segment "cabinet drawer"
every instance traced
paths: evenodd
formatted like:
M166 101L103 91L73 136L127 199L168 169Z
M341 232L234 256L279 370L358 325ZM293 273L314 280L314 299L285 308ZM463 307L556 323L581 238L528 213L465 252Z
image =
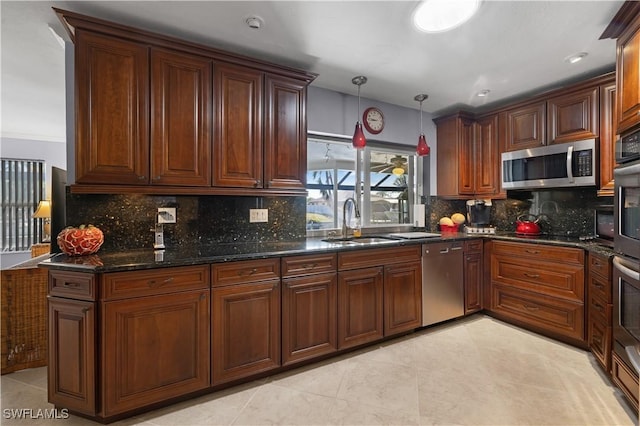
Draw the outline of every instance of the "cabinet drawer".
M101 290L103 300L119 299L170 293L180 291L209 288L209 265L199 265L196 266L165 268L137 271L106 273L103 278Z
M421 245L417 244L416 245L373 249L360 250L338 253L338 269L341 270L355 269L367 267L379 266L396 263L404 262L408 262L421 259Z
M581 249L565 247L559 247L541 244L508 242L502 241L494 241L493 246L493 253L500 254L513 258L533 258L536 262L542 259L548 262L552 262L556 261L563 264L570 263L584 265L584 251Z
M471 240L465 241L464 245L464 249L465 253L477 252L481 252L483 248L483 242L482 238L477 240Z
M608 303L601 298L594 294L590 294L588 298L588 304L589 314L594 313L600 316L605 320L606 320L608 325L612 325L612 304Z
M75 299L92 301L96 300L96 284L95 275L87 273L53 270L49 271L49 294L52 296Z
M592 253L590 253L588 257L588 266L590 274L596 274L603 278L607 280L611 278L611 263L608 257L602 256Z
M596 359L601 365L604 371L608 373L610 370L611 365L612 333L612 328L609 322L603 317L597 314L590 313L588 320L588 343L592 353Z
M639 388L639 384L637 376L629 369L617 355L615 352L612 352L612 378L615 384L620 388L636 411L638 411L639 406L638 401L640 391Z
M337 268L337 256L335 253L320 255L301 256L283 257L281 265L283 277L289 276L313 274L328 272L335 272Z
M594 295L601 299L606 303L612 303L612 282L610 278L608 279L603 278L598 275L590 273L588 277L588 291L590 295Z
M529 260L510 255L509 256L494 254L491 260L491 276L492 282L498 283L525 290L532 291L583 303L584 299L584 272L583 267L572 264L561 264L553 262L545 262L539 261L534 264Z
M538 328L575 339L579 340L584 342L584 305L562 300L551 297L504 287L497 285L492 285L492 310L497 313L516 320L527 323Z
M212 267L212 284L214 287L267 280L280 278L280 258L268 259L232 262L215 264Z

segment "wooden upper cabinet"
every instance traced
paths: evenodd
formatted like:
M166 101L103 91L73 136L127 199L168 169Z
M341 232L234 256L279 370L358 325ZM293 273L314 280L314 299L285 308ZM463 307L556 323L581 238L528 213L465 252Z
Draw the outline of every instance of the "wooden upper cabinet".
M139 43L77 29L75 33L76 117L76 182L86 184L149 184L149 50L147 46Z
M474 194L481 195L494 195L499 193L500 183L500 161L498 131L498 114L489 116L478 119L476 123L475 140L475 170L474 175L475 181Z
M460 135L458 139L458 194L473 195L475 191L475 167L477 162L475 144L475 126L472 121L462 120L459 126Z
M216 130L213 159L214 168L213 173L213 186L246 187L253 188L262 187L263 170L262 165L263 147L263 87L264 73L243 67L226 64L216 64L214 73L215 89L215 126Z
M552 98L547 101L548 127L548 144L562 143L585 139L596 138L599 134L598 110L599 108L599 87L596 86L575 92L561 95Z
M615 154L616 129L617 125L616 104L616 89L615 82L600 87L600 179L598 193L599 196L614 196L614 179L613 172L616 165Z
M617 61L616 65L617 79L617 112L618 116L617 129L618 134L623 132L635 126L640 123L640 15L638 15L629 25L617 41Z
M546 105L545 101L518 107L507 111L506 117L507 121L507 126L506 151L510 151L538 147L545 144L546 112Z
M272 75L266 75L266 97L264 155L264 188L272 188L305 189L306 181L307 162L306 145L306 84L299 80Z
M211 115L212 93L212 61L207 58L169 50L153 48L151 52L151 178L152 184L196 186L211 186L211 138L212 120Z

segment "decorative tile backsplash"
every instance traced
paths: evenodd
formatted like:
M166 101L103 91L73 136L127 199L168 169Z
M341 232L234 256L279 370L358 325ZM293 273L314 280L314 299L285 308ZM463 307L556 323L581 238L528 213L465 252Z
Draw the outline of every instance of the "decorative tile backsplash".
M191 244L201 244L206 245L227 242L295 241L305 238L306 197L198 196L163 196L130 194L126 195L71 194L67 188L66 204L67 225L93 224L101 229L105 235L105 241L101 249L109 250L147 248L152 248L154 239L153 231L158 207L176 207L177 224L164 224L165 244L168 248ZM249 211L252 207L268 209L269 222L265 223L249 223Z
M515 232L517 218L524 214L530 214L540 218L538 222L543 233L555 235L581 236L594 234L594 210L598 205L612 204L613 200L609 197L597 197L596 188L571 188L569 189L556 189L529 191L507 191L508 198L503 200L492 200L491 217L491 223L498 231ZM458 212L466 214L466 202L462 200L443 200L436 197L430 197L427 206L427 228L436 232L439 218ZM526 218L532 220L535 218Z

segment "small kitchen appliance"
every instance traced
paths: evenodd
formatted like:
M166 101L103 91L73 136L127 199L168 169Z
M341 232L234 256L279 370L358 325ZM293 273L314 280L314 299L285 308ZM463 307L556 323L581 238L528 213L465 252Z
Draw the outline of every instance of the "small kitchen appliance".
M523 235L540 235L541 229L538 223L541 218L530 214L524 214L517 217L516 224L516 234Z
M466 201L467 213L467 220L468 224L465 228L465 232L471 234L495 234L495 228L490 225L490 216L492 203L491 200L476 199Z
M640 130L637 130L632 133L622 136L616 143L616 162L620 164L626 163L640 159Z

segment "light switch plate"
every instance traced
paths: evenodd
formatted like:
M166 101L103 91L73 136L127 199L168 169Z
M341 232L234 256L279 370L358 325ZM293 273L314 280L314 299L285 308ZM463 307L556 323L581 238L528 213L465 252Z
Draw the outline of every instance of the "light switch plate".
M250 209L250 213L249 222L252 223L263 223L268 222L268 209Z

